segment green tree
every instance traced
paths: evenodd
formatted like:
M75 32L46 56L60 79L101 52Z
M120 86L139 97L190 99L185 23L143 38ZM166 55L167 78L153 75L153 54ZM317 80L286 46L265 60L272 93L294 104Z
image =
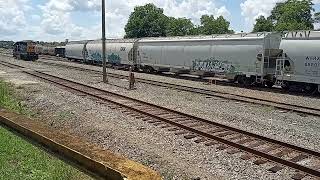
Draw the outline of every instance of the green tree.
M312 0L288 0L288 1L276 4L271 13L270 19L274 25L274 29L277 31L284 31L289 30L287 31L298 30L311 30L314 28L313 24L314 20L312 17L312 12L314 12Z
M218 34L224 34L231 33L234 31L230 30L229 31L230 22L226 20L223 16L219 16L216 20L215 17L213 15L207 16L209 15L203 15L200 20L201 22L201 26L199 27L201 34L207 35Z
M128 22L125 27L125 31L126 33L125 37L128 38L154 37L166 36L166 29L168 22L168 17L163 14L163 9L156 7L154 4L150 3L143 6L138 6L134 8L134 12L132 12L129 18Z
M253 32L265 32L263 31L269 32L273 31L273 24L271 20L270 19L266 19L264 16L260 16L257 20L256 18L256 22L254 26Z
M191 21L190 19L182 18L178 18L170 17L169 20L167 28L167 36L181 36L192 35L193 33L194 25Z

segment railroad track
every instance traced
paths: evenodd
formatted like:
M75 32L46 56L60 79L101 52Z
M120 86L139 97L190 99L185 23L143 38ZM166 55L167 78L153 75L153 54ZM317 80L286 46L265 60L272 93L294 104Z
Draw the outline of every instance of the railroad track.
M290 167L296 171L292 178L298 180L308 176L320 178L320 153L315 151L255 134L211 121L159 106L121 95L62 78L37 71L21 70L23 72L67 89L78 94L89 96L106 102L106 105L113 109L118 110L128 115L155 125L160 128L165 128L169 131L173 132L177 135L181 135L188 139L193 140L197 143L201 143L207 146L212 146L216 145L218 150L224 150L230 154L243 153L240 159L247 160L254 160L255 164L260 165L269 162L276 163L269 170L276 173L286 167ZM15 68L22 68L21 66L5 62L1 62L0 64Z
M311 107L281 102L270 100L242 95L231 93L222 92L218 91L199 88L189 86L181 85L153 80L149 80L141 78L136 78L136 81L142 83L157 86L169 88L181 91L196 93L212 97L217 97L237 101L248 103L257 104L266 106L270 106L278 109L300 113L316 116L320 116L320 109L318 108ZM83 71L91 72L97 74L102 74L101 71L89 69L62 64L40 61L36 61L43 64L61 67ZM115 78L128 78L128 76L114 73L108 73L109 76Z

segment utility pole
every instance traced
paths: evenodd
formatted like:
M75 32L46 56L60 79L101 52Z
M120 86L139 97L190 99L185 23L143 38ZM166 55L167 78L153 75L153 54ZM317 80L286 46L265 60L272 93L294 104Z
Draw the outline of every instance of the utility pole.
M102 0L102 52L103 68L103 81L104 83L108 83L107 75L106 62L106 35L105 18L105 10L106 12L105 5L105 0Z

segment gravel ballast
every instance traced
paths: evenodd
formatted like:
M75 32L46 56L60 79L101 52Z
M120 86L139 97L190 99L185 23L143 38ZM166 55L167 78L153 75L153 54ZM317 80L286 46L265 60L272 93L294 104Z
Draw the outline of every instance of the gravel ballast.
M215 146L207 147L202 144L197 144L180 136L176 136L172 133L121 113L116 110L110 109L107 105L85 97L77 96L52 85L45 83L12 69L1 66L0 70L7 73L0 73L2 77L9 79L14 83L20 82L18 90L25 99L25 103L37 111L43 117L46 122L56 128L68 130L73 133L87 138L114 152L118 152L134 160L138 161L159 171L167 179L190 179L199 177L203 179L289 179L293 171L286 169L274 174L267 171L267 167L271 167L275 164L270 163L260 166L253 165L253 160L243 161L238 157L242 154L230 155L223 151L218 151ZM286 112L263 106L231 101L219 98L209 98L205 96L192 93L182 92L138 83L136 91L126 91L128 81L109 78L111 85L100 83L101 77L95 74L62 68L21 61L17 61L19 64L45 71L50 74L56 75L104 89L110 90L115 92L190 114L232 126L262 135L315 150L319 150L319 118L311 116L300 115L296 113ZM200 83L162 77L156 80L176 81L188 85L209 87ZM320 104L318 99L299 97L293 96L302 101L314 101ZM211 88L231 89L235 87L210 86ZM10 60L10 62L17 62L10 58L0 57L1 60ZM291 97L291 95L272 95L281 97L286 96ZM256 92L251 90L239 89L243 91ZM157 78L148 74L148 78ZM137 77L144 74L136 74ZM127 72L117 71L123 73Z

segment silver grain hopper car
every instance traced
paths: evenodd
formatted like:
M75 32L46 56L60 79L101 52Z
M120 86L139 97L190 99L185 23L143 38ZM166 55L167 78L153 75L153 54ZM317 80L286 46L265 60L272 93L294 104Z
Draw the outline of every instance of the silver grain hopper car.
M289 32L285 34L281 43L280 48L283 49L283 56L277 60L277 68L276 76L279 83L285 88L298 88L303 90L307 92L312 92L318 89L320 91L320 32L312 31L300 31L296 32Z
M137 40L131 39L109 39L107 40L106 41L106 59L109 64L115 65L119 67L123 67L126 68L131 65L134 65L135 60L136 56L134 53L134 45L136 41ZM102 64L102 42L101 40L98 40L94 41L90 41L85 47L85 52L86 56L84 57L85 61L86 62L94 64Z
M143 69L149 69L162 72L167 71L178 73L190 73L202 76L216 74L220 74L225 75L227 79L245 84L261 83L265 83L269 86L273 85L275 81L274 75L275 73L276 59L283 50L279 49L281 38L281 34L275 33L256 33L252 34L243 34L221 35L194 37L181 37L159 38L145 38L138 41L137 46L137 55L136 63Z
M85 51L84 50L86 45L89 41L90 40L86 40L84 41L70 41L65 47L65 57L69 59L70 60L83 61L84 59Z

